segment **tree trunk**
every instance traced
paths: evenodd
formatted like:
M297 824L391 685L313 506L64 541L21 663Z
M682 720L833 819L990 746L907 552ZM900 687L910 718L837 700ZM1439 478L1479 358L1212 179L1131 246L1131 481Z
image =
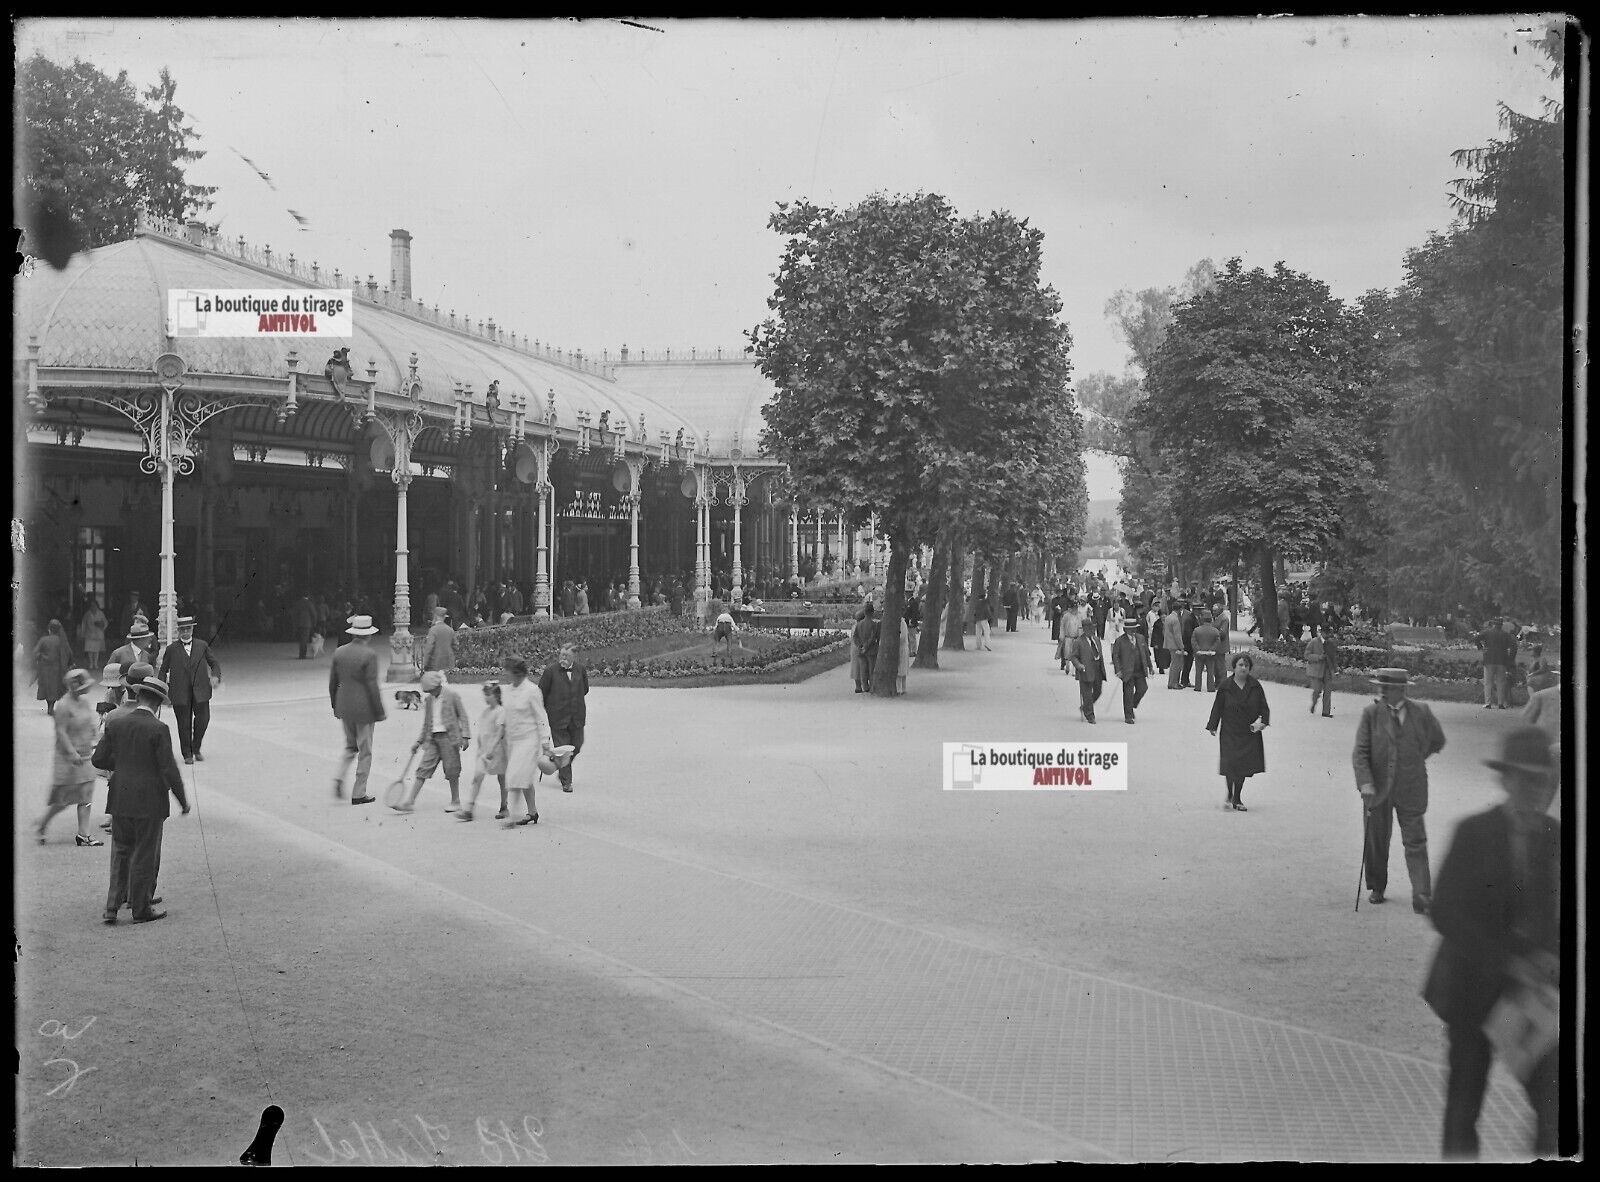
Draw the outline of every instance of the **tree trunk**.
M1260 626L1259 632L1261 639L1278 639L1281 622L1278 617L1273 555L1270 548L1263 544L1259 558L1261 589L1256 605L1256 611Z
M949 597L945 615L945 633L943 647L951 651L965 651L963 632L963 622L966 596L962 585L966 558L966 547L963 535L958 530L951 544L949 567Z
M939 628L946 592L946 581L949 565L950 533L949 529L940 531L933 548L927 591L925 598L922 627L919 638L915 667L925 669L938 669Z
M975 620L983 613L987 613L987 587L988 563L982 556L975 556L972 582L969 595L973 601ZM976 644L976 627L974 637Z
M1239 599L1238 595L1240 562L1237 557L1233 561L1231 581L1229 589L1230 628L1238 630Z
M904 585L909 562L909 549L903 537L904 531L898 527L890 533L890 557L883 593L883 614L880 626L880 640L871 691L875 696L896 697L900 654L900 623L904 616L905 598Z

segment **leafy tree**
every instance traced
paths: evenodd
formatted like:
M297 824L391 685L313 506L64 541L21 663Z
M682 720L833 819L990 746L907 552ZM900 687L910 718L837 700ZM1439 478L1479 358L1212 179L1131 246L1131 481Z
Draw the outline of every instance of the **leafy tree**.
M44 233L71 233L68 249L89 249L132 237L141 205L157 215L180 219L211 208L212 188L188 184L183 167L204 155L191 145L198 137L175 102L176 83L166 69L141 98L123 70L114 78L80 59L65 67L37 53L23 65L18 90L21 119L20 183L30 228L47 228Z
M1373 417L1374 350L1365 316L1334 298L1323 284L1280 263L1272 271L1244 269L1234 258L1217 277L1217 287L1179 306L1146 378L1146 398L1134 408L1135 427L1148 433L1172 486L1178 525L1216 560L1258 562L1265 606L1273 604L1274 556L1303 560L1318 558L1340 531L1340 507L1351 490L1374 477L1378 442L1356 427ZM1266 606L1268 633L1276 629L1274 609Z
M884 618L898 620L910 549L981 512L1008 505L988 521L1011 541L1056 510L1043 495L1054 488L1050 453L1070 371L1067 334L1056 293L1039 279L1043 234L1005 212L960 219L941 196L921 194L906 199L875 195L844 211L804 202L780 203L768 226L788 237L768 306L776 314L750 331L751 351L778 392L765 408L765 448L788 463L801 496L840 504L856 514L876 510L891 543ZM874 693L893 694L899 632L885 629Z
M1562 592L1563 369L1570 352L1564 300L1566 208L1574 193L1564 171L1564 114L1553 102L1541 117L1524 116L1501 105L1502 140L1453 154L1470 175L1456 183L1457 221L1447 235L1434 234L1406 256L1406 282L1395 299L1399 344L1390 350L1386 376L1394 406L1393 457L1396 471L1427 472L1442 484L1435 509L1452 521L1469 512L1477 527L1461 541L1470 560L1459 565L1459 593L1484 606L1548 617L1559 614ZM1438 603L1444 590L1430 580L1396 579L1397 591L1409 601ZM1399 533L1392 539L1396 553L1410 555L1437 542L1439 535ZM1560 53L1560 37L1544 46L1554 56ZM1436 524L1430 514L1415 525Z

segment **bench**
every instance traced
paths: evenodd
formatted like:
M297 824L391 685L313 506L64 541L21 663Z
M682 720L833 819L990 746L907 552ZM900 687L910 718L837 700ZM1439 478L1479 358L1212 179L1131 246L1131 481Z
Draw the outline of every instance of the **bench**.
M812 614L761 612L752 612L747 609L733 609L731 613L739 625L743 626L787 629L791 631L798 629L805 629L813 633L825 625L822 615Z

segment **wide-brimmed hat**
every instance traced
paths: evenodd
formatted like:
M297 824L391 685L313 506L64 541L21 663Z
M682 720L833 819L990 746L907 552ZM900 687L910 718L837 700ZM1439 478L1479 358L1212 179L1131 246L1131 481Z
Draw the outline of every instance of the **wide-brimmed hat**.
M1543 729L1535 726L1520 726L1506 734L1502 742L1501 757L1484 761L1486 765L1497 770L1520 769L1535 772L1552 773L1556 766L1549 736Z
M196 621L194 616L184 615L186 616L179 616L174 623L177 628L192 627L195 625Z
M64 684L69 691L81 691L97 683L96 679L87 669L75 668L68 671L64 679Z
M349 618L349 627L345 630L349 635L368 636L376 634L378 630L372 623L372 618L368 615L354 615Z
M166 682L157 677L152 676L144 678L133 687L138 693L151 693L157 695L164 701L170 701L169 689Z
M1372 682L1381 686L1409 686L1409 671L1404 668L1380 668L1374 671Z
M132 640L147 638L153 634L144 620L136 620L131 626L126 638Z

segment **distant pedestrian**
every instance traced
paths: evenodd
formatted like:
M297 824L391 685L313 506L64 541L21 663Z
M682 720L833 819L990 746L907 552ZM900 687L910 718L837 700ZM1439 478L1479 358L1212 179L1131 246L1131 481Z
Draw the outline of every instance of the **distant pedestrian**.
M573 792L573 762L585 743L586 701L589 685L585 666L577 660L575 646L571 642L561 645L556 662L543 670L538 684L553 746L571 746L571 754L560 765L558 778L564 792Z
M912 646L910 629L903 617L899 622L900 632L900 647L898 659L896 678L896 695L902 695L906 694L906 685L910 665Z
M1080 693L1080 716L1090 724L1096 723L1095 706L1101 694L1106 677L1105 664L1100 639L1092 627L1085 626L1073 643L1070 656L1072 672L1078 682Z
M421 751L422 757L409 792L399 803L391 806L398 812L411 813L422 786L436 769L442 767L450 792L450 802L444 811L453 812L460 807L459 786L462 753L470 743L471 729L466 709L457 690L446 684L440 671L432 670L421 675L420 688L423 696L421 729L412 747L413 755Z
M581 616L590 614L590 607L587 581L578 583L575 592L574 601L576 614Z
M506 679L501 685L507 749L506 789L513 803L519 794L524 798L526 807L523 817L507 820L507 827L537 824L538 818L535 796L535 785L543 770L541 760L547 764L554 752L550 728L539 689L528 677L528 667L521 657L509 657L504 664Z
M1112 647L1113 670L1122 683L1122 694L1125 722L1132 725L1136 720L1135 711L1148 690L1145 656L1137 634L1138 620L1128 615L1123 622L1124 634L1116 639Z
M1242 803L1242 790L1245 779L1265 771L1263 742L1261 732L1270 724L1270 710L1261 684L1253 675L1253 659L1247 652L1234 655L1231 674L1217 690L1206 729L1213 735L1220 735L1219 773L1224 777L1227 790L1226 808L1236 811L1249 811Z
M1216 692L1219 679L1224 675L1216 662L1218 645L1220 638L1218 631L1207 614L1202 613L1197 618L1198 622L1191 636L1191 647L1193 655L1193 687L1196 692Z
M852 671L856 686L855 693L870 692L879 640L879 624L874 615L871 602L864 604L851 633L852 649Z
M163 652L157 672L168 685L183 758L186 765L205 760L201 746L209 725L210 703L215 689L223 680L220 665L207 644L194 636L195 621L192 616L182 616L177 619L178 638Z
M378 632L368 615L353 615L346 630L353 640L336 650L331 664L329 690L333 711L343 727L344 749L333 783L335 798L342 798L344 781L353 760L356 765L351 800L352 805L370 804L376 799L366 792L372 757L372 742L376 723L386 719L378 682L378 658L366 639Z
M985 651L992 651L989 641L994 618L991 604L987 597L973 597L968 603L973 614L975 650L980 647Z
M132 922L143 923L166 918L167 912L153 910L165 819L170 815L169 793L177 799L184 816L190 811L168 728L157 715L167 700L167 686L157 678L145 677L134 689L137 705L132 712L108 724L92 756L93 765L111 772L107 809L112 818L112 847L109 888L102 921L113 925L124 902L132 908Z
M46 702L47 714L54 714L55 704L66 692L65 676L73 668L73 654L70 646L63 634L62 626L58 620L52 619L48 622L46 633L36 643L33 654L34 667L37 684L36 699Z
M1500 758L1485 762L1498 772L1506 798L1499 806L1467 818L1460 825L1442 865L1432 905L1432 920L1442 938L1423 991L1424 999L1447 1026L1449 1046L1442 1147L1445 1159L1476 1159L1480 1148L1476 1129L1493 1057L1500 1050L1503 1064L1519 1077L1534 1113L1533 1153L1540 1158L1556 1156L1559 1109L1557 1018L1559 1011L1562 851L1560 824L1547 814L1559 786L1559 768L1542 730L1521 726L1504 736ZM1516 1032L1513 1062L1490 1040L1491 1030L1505 1029L1494 1020L1499 1009L1513 1017L1508 1025ZM1524 1021L1539 1013L1543 1020Z
M1426 915L1432 894L1424 814L1428 803L1427 759L1445 747L1445 735L1427 704L1407 699L1409 673L1404 668L1380 668L1373 678L1383 697L1365 707L1359 722L1352 760L1365 812L1365 871L1370 903L1385 902L1391 837L1397 815L1412 892L1413 910Z
M91 671L101 668L105 655L106 634L108 626L108 619L94 596L90 595L86 599L84 609L79 621L77 631L84 667Z
M456 633L447 620L447 609L442 606L434 608L433 621L424 639L422 647L422 672L437 671L445 673L455 670L454 644Z
M50 821L60 812L70 807L77 808L76 845L81 846L100 846L104 844L90 833L89 824L96 775L91 760L99 735L98 716L86 697L87 690L97 682L85 669L72 669L65 677L66 694L55 704L55 741L52 764L51 788L46 811L36 827L40 844L46 843L46 831Z
M1182 675L1179 682L1179 688L1189 688L1193 683L1191 679L1196 662L1193 644L1193 634L1199 623L1198 617L1192 608L1191 600L1183 597L1179 604L1179 614L1183 661Z
M298 647L297 659L307 659L312 642L312 637L317 625L317 610L315 604L308 594L302 594L292 604L290 610L291 624Z
M1077 600L1069 595L1063 602L1057 631L1059 637L1057 645L1056 656L1060 668L1066 672L1072 659L1072 652L1077 640L1083 634L1084 628Z
M504 819L508 816L506 780L507 752L504 711L500 683L492 680L485 683L482 688L486 708L480 719L477 767L474 774L466 804L456 816L459 821L472 821L481 785L486 776L493 775L499 783L500 803L496 819Z
M725 604L716 618L713 633L713 650L719 642L723 645L725 655L731 650L732 639L737 631L737 624L728 608Z
M1183 635L1182 616L1176 603L1169 599L1167 612L1162 621L1164 644L1169 653L1170 661L1168 668L1168 689L1178 689L1184 687L1183 675L1185 663L1186 645Z
M1337 671L1337 643L1334 633L1325 626L1319 634L1315 634L1306 642L1305 655L1307 676L1311 691L1309 711L1314 713L1321 698L1323 717L1332 717L1332 681Z
M1502 623L1495 619L1490 619L1479 637L1482 654L1484 693L1484 708L1506 709L1510 703L1509 673L1515 661L1517 642L1513 632L1515 625L1509 618Z
M1015 582L1010 582L1003 593L1003 605L1006 616L1005 630L1009 633L1017 632L1018 617L1021 605L1020 589Z

